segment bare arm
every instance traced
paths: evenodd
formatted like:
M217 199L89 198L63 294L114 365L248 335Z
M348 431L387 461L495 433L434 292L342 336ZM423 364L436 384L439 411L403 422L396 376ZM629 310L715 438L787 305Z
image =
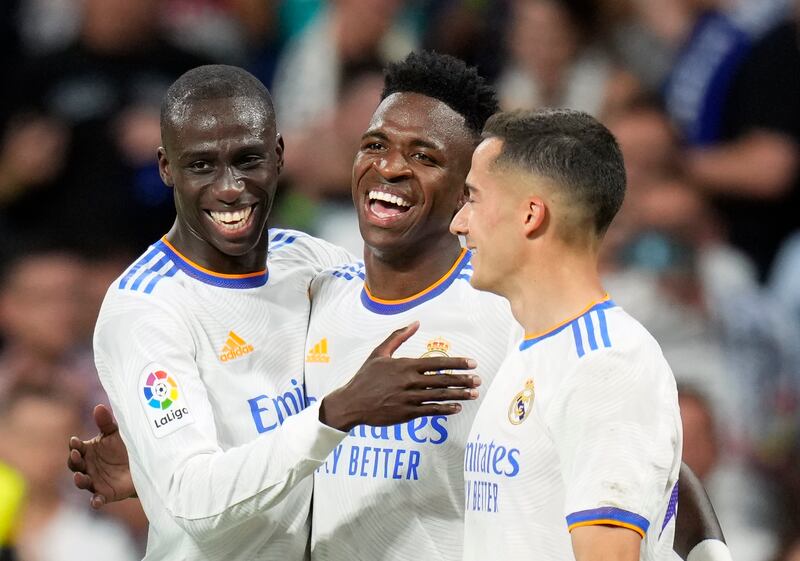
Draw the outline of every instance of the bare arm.
M572 545L576 561L639 561L641 537L636 531L621 527L596 525L574 528L571 532Z
M679 481L679 505L676 523L676 529L673 549L681 558L688 559L691 551L699 544L705 540L717 540L724 543L725 539L712 504L700 480L686 464L682 464Z
M692 149L688 154L687 166L689 173L708 193L723 194L767 200L779 198L790 188L800 166L800 157L797 144L789 137L777 132L760 129L751 132L737 140L701 149Z

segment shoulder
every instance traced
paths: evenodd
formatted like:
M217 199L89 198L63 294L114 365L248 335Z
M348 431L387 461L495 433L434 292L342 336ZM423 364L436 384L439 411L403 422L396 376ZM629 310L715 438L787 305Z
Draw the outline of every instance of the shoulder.
M273 262L277 261L292 262L309 266L318 272L330 267L355 259L349 252L333 244L300 231L288 229L272 228L268 232L269 247L268 252L268 261Z
M144 295L157 295L167 287L175 284L171 280L181 269L174 259L171 253L161 240L152 245L121 274L109 288L108 294L129 295L133 294Z
M576 349L579 359L573 363L573 368L570 376L575 384L611 388L622 393L645 394L667 392L671 394L675 387L675 379L658 343L648 331L636 320L619 307L606 309L604 326L587 315L574 333ZM594 323L594 334L591 327Z
M174 278L179 268L154 245L120 275L108 288L96 321L94 336L95 349L106 348L120 349L138 337L155 333L167 333L178 338L180 332L187 332L193 307L191 295L186 293L185 287Z
M365 267L363 261L357 260L330 267L321 271L314 279L311 285L311 295L312 301L317 301L333 293L338 293L350 289L361 289L365 280Z

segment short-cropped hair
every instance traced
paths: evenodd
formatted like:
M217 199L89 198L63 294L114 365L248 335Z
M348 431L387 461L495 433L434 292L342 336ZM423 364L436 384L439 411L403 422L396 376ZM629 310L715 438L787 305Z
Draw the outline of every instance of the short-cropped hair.
M239 67L218 64L197 67L188 71L178 78L169 88L162 102L161 109L161 130L163 139L165 127L169 120L173 120L187 110L189 106L196 102L218 99L237 98L252 100L255 105L255 109L263 113L266 118L274 121L274 110L271 97L266 87L253 75Z
M381 96L382 100L395 93L416 93L439 100L464 117L467 126L478 137L487 119L499 109L496 91L478 72L476 67L468 66L464 61L449 55L429 51L411 52L403 61L389 64L385 72L384 89Z
M583 206L594 225L596 234L601 237L622 205L626 186L626 177L622 153L612 133L596 119L586 113L572 110L542 110L538 111L516 111L499 113L489 118L484 128L483 138L495 137L503 141L501 152L493 165L509 166L555 181L572 201Z

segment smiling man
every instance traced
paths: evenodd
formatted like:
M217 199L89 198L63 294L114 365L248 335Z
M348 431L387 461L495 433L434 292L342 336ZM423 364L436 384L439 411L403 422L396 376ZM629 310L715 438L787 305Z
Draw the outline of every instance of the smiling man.
M466 448L464 471L468 494L465 521L464 560L518 559L533 555L542 560L613 561L672 559L682 438L675 380L656 342L643 327L612 302L602 287L598 271L598 255L603 235L622 203L625 190L625 171L620 151L610 131L585 113L567 111L504 113L491 117L484 130L484 139L474 153L467 182L470 198L452 222L452 232L465 235L473 254L472 286L504 296L527 333L505 360L477 413ZM515 470L498 469L498 457L516 458Z
M325 267L348 259L345 252L296 231L264 231L283 160L283 141L277 132L270 96L260 82L240 68L209 65L188 72L172 85L162 105L162 146L157 153L162 180L173 189L178 217L170 231L143 254L109 289L97 322L94 343L97 369L117 417L130 458L131 474L151 526L146 559L181 559L203 560L302 559L307 556L311 474L356 424L389 425L428 415L448 416L461 410L452 400L475 399L478 378L464 375L424 376L425 371L475 367L468 359L437 357L403 361L388 360L394 350L415 331L416 325L399 331L377 347L345 387L309 407L303 384L303 352L310 309L308 288L314 275Z
M364 133L353 165L352 194L364 243L364 258L321 273L312 285L313 306L306 350L305 376L308 396L323 397L348 379L354 366L360 365L385 332L418 319L420 330L403 345L402 354L407 357L468 355L476 358L484 388L490 383L504 355L515 325L506 302L494 295L474 290L470 285L471 255L449 231L450 221L464 200L464 181L484 123L498 108L494 92L473 67L445 54L415 53L387 68L382 99ZM351 431L315 473L312 517L312 559L338 561L435 559L457 561L462 555L464 510L463 453L476 404L470 403L455 417L432 416L385 428L360 425Z

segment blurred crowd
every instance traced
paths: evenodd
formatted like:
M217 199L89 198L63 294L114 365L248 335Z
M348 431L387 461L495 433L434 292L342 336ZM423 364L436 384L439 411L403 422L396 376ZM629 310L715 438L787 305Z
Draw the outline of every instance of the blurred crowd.
M210 61L247 67L271 88L286 146L286 164L271 224L302 229L360 253L361 243L350 199L350 164L379 97L383 65L421 47L451 53L474 65L497 86L503 109L569 107L588 111L606 123L620 140L630 183L624 208L608 233L604 263L608 292L657 337L679 381L684 428L684 459L706 483L736 561L800 561L800 0L125 0L2 0L0 8L0 162L0 494L0 548L13 544L20 561L70 560L78 550L84 559L140 559L147 524L136 501L127 501L90 513L87 496L75 492L65 465L67 435L91 433L91 408L105 399L93 369L90 335L105 290L132 258L167 231L175 214L170 191L159 180L154 153L159 143L159 103L169 84L187 69Z

